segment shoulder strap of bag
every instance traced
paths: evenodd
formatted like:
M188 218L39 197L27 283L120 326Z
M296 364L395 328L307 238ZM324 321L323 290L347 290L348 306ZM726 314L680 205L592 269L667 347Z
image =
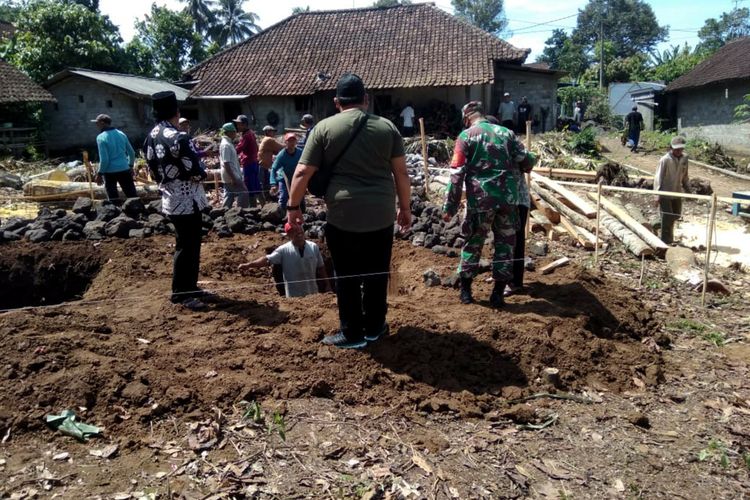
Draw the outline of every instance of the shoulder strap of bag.
M334 161L327 166L327 170L331 170L337 164L347 151L366 124L369 118L369 114L367 112L364 117L360 122L358 126L349 139L347 143L341 152L337 156Z

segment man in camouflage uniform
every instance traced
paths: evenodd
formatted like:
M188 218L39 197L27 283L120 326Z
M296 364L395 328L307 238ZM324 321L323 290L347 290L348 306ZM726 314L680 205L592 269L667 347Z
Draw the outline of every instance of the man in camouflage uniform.
M536 156L526 151L521 141L507 128L489 123L483 113L481 102L471 101L462 108L465 129L457 138L451 165L452 172L444 207L444 220L449 221L459 210L464 182L466 186L466 210L462 231L466 242L462 250L459 271L461 284L460 301L465 304L473 303L471 284L476 273L484 243L491 230L494 236L494 257L492 269L495 282L489 303L494 307L501 307L504 303L503 294L506 284L512 279L512 263L517 227L520 223L517 208L521 195L519 179L523 172L529 172L536 161Z

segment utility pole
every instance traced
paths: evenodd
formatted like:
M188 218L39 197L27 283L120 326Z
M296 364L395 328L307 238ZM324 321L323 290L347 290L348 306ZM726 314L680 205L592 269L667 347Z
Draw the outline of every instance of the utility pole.
M599 80L599 84L601 90L605 86L603 85L604 81L604 39L603 20L603 16L600 22L600 57Z

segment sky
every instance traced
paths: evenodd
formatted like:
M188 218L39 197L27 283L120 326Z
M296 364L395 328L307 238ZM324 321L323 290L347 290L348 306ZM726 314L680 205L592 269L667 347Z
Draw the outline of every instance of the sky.
M542 51L546 40L555 28L561 28L570 33L575 25L578 9L583 8L588 0L505 0L505 14L509 21L510 36L502 37L519 48L528 48L532 50L527 62L533 62ZM686 42L693 47L698 41L697 33L707 18L716 17L734 7L734 0L647 0L654 11L660 25L670 26L669 39L658 47L661 51L673 45L682 45ZM287 0L261 1L245 0L244 9L255 13L260 17L258 23L261 28L266 28L290 15L293 8L309 6L313 10L328 10L371 6L374 0ZM184 5L176 0L100 0L100 10L119 26L123 38L128 41L133 37L134 31L133 25L137 18L142 18L150 9L150 5L155 2L178 10ZM448 12L452 12L450 0L433 0L434 4ZM740 5L749 6L750 0L740 0Z

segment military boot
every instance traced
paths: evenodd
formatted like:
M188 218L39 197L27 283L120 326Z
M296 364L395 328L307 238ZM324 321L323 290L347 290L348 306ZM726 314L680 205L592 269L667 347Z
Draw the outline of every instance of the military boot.
M505 305L504 296L504 291L506 287L506 282L502 282L496 281L494 285L493 290L490 296L489 300L491 307L497 308L501 308Z
M466 304L470 304L474 302L472 295L471 288L472 282L472 278L468 278L460 277L460 299L461 303Z

